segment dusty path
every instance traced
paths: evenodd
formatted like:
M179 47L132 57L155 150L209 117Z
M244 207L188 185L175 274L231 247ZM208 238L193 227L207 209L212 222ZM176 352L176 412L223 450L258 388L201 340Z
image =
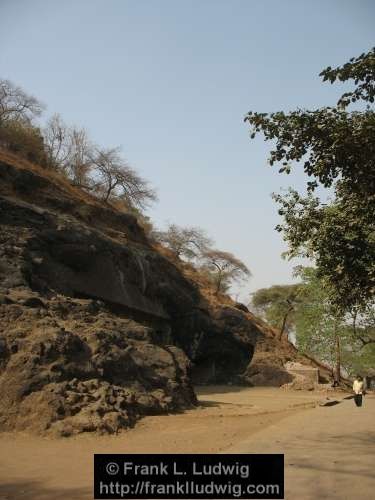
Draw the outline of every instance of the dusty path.
M225 451L235 453L285 453L285 479L287 500L321 500L325 499L336 500L369 500L375 497L375 396L368 395L363 408L355 407L353 400L346 400L336 406L328 407L321 407L294 415L271 426Z
M318 429L327 418L334 430L328 428L324 441L332 434L332 440L339 433L335 427L337 423L355 414L352 400L347 406L311 409L325 395L265 388L220 387L205 387L198 390L201 407L178 415L147 417L138 424L135 429L113 436L80 435L74 438L63 439L40 438L18 434L0 434L0 500L92 500L93 453L217 453L229 451L249 452L264 451L273 443L282 450L295 441L296 451L292 456L295 463L301 463L301 485L304 475L316 478L321 472L315 469L303 469L308 452L303 447L300 437L311 422L315 422ZM361 446L366 449L367 439L372 423L368 416L370 412L374 417L374 407L369 405L363 412L363 425ZM317 450L325 445L318 434L310 438ZM342 445L351 460L352 444L348 436ZM325 498L300 495L286 498ZM296 466L287 466L287 482L290 475L290 468ZM291 461L287 455L286 464ZM342 408L345 415L341 416Z

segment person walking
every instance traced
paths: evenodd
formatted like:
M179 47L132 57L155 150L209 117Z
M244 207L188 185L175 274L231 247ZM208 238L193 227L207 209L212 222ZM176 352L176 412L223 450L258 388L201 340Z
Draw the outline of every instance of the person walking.
M365 388L363 379L359 374L354 381L353 384L354 400L357 407L361 407L362 406L363 396L365 392Z

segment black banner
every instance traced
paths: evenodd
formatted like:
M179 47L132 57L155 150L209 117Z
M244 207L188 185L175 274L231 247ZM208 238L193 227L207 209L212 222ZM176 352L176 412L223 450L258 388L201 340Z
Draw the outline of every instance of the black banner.
M95 454L94 459L94 499L258 499L284 499L284 454L225 454L221 455L183 454Z

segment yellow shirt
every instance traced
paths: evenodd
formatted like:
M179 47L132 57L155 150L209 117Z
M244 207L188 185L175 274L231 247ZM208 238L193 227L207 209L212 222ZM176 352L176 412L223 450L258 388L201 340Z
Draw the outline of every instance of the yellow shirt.
M355 379L353 385L353 390L355 394L362 394L364 390L364 382L359 380Z

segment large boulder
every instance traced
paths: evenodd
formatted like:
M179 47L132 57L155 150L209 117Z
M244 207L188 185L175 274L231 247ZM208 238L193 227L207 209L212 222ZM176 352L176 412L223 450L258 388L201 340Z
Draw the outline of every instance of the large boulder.
M266 332L269 334L263 333L259 336L252 361L248 367L244 374L244 379L249 385L258 386L268 386L279 387L292 381L295 377L285 369L285 363L294 359L294 354L290 348L289 343L279 341L271 332Z

